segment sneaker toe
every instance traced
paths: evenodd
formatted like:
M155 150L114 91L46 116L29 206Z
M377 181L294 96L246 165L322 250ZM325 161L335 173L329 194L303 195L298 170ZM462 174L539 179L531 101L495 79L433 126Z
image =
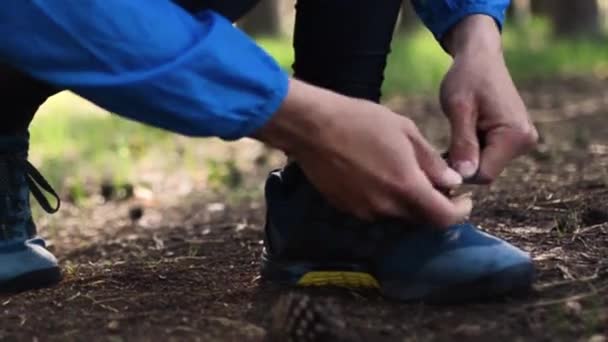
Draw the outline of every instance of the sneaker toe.
M38 243L30 243L30 241L12 246L4 246L0 251L0 284L0 292L12 292L44 287L56 283L61 279L61 275L57 260L54 255Z
M425 237L419 241L418 251L425 251L417 258L416 254L409 253L401 246L388 255L393 266L389 270L385 267L381 275L382 290L387 296L403 300L424 299L431 301L449 302L468 301L477 299L492 298L528 291L535 277L535 270L530 256L525 252L504 241L480 231L470 224L452 227L441 239ZM418 261L395 263L396 260L403 260L404 256Z

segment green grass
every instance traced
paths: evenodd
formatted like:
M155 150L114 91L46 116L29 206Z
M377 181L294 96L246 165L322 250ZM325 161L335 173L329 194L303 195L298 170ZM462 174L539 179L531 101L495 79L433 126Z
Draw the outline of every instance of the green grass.
M128 182L134 178L135 163L160 146L167 150L175 150L175 144L170 134L160 130L124 120L116 116L110 115L70 94L62 93L52 98L41 108L30 129L31 137L31 159L43 172L46 178L59 189L69 186L74 195L84 191L85 182L99 183L102 179L119 183Z
M174 135L109 115L73 96L60 95L44 106L32 127L32 159L58 188L70 185L75 193L83 192L83 182L96 182L102 179L111 179L117 182L137 181L138 166L144 159L156 161L161 169L185 167L195 169L208 166L209 179L214 180L218 174L212 170L223 170L227 168L207 160L200 160L200 155L189 152L196 143L199 147L208 143L189 139L178 140ZM608 74L608 45L606 41L588 40L565 41L552 39L547 23L536 19L528 28L506 28L504 33L505 49L507 60L515 79L521 81L541 76L551 76L573 74ZM405 93L420 93L433 94L450 64L450 59L426 30L421 29L406 37L401 35L395 38L386 73L384 92L388 96ZM259 39L260 44L288 71L293 61L293 53L290 39ZM175 163L175 151L184 147L187 158L183 163Z
M560 40L552 38L547 25L541 21L535 21L531 28L515 29L507 29L504 35L505 49L505 56L513 77L517 80L523 81L540 77L566 75L582 75L591 74L601 76L608 75L608 41L590 38L584 38L573 40Z

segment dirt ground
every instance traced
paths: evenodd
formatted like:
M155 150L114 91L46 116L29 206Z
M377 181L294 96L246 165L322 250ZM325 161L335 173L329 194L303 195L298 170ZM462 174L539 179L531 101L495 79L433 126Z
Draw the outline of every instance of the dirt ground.
M42 233L51 238L53 250L60 259L65 275L64 281L54 288L13 295L0 295L0 341L262 341L272 323L268 313L278 298L290 290L261 283L258 276L264 209L260 191L251 198L227 201L226 196L203 193L176 200L140 200L113 201L86 208L77 208L67 203L59 216L40 221ZM363 341L499 340L512 341L606 341L608 332L608 80L589 78L540 80L522 85L525 99L541 133L542 143L534 153L515 162L494 185L486 188L473 188L476 205L472 221L532 253L539 272L539 278L532 293L528 297L458 306L434 306L421 303L395 303L382 299L378 294L333 290L305 292L312 300L323 304L325 299L342 312L340 316L349 331ZM425 133L441 147L447 142L445 122L433 98L398 98L390 101L391 106L415 118ZM262 181L261 172L256 172L251 181ZM259 168L265 171L270 166L260 162Z

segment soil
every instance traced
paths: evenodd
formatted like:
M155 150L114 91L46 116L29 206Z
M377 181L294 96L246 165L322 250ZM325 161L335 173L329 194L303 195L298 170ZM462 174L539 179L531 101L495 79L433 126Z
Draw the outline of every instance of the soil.
M261 191L256 190L253 195L238 199L222 194L203 192L175 200L112 200L90 207L78 207L67 203L57 218L40 220L41 232L52 241L51 248L60 259L65 279L53 288L11 295L0 295L0 341L263 341L272 324L269 313L279 297L293 290L262 283L258 274L264 212ZM608 123L608 81L594 78L545 79L520 86L543 140L537 150L513 163L497 182L488 187L471 187L477 204L472 219L485 229L530 252L538 269L538 279L531 294L523 298L448 306L390 302L377 294L338 290L297 291L311 301L333 306L352 338L367 341L444 341L448 340L573 341L605 341L608 336ZM427 135L441 147L447 143L446 125L434 98L394 98L389 105L413 117ZM262 172L243 175L253 182L263 183ZM271 166L261 163L255 167L266 169Z

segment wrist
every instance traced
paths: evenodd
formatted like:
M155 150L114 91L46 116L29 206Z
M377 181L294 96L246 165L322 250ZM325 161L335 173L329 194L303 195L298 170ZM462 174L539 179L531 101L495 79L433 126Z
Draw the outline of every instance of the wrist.
M278 110L268 122L253 135L254 138L283 151L289 155L296 155L303 149L315 149L321 144L327 134L324 133L332 124L333 117L328 110L327 97L332 93L310 85L292 78L289 82L288 94ZM333 100L330 95L329 102Z
M455 58L462 55L467 55L483 53L501 55L502 57L502 44L500 32L493 18L489 16L481 14L475 14L465 18L453 27L446 35L442 43L450 55Z

